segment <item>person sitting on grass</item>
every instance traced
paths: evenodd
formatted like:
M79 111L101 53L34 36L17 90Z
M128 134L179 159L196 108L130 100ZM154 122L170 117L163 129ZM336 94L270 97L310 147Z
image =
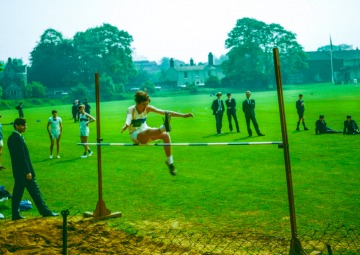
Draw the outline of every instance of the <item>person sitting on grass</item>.
M355 121L351 119L351 117L349 114L347 117L346 115L346 120L344 121L344 125L343 134L360 134L359 129Z
M320 119L316 121L315 126L316 124L315 134L321 134L338 133L342 133L342 131L337 131L330 129L332 128L327 127L327 125L324 119L324 115L320 115L319 118Z
M131 140L136 144L146 144L152 141L160 139L166 144L171 143L170 134L171 128L170 123L171 117L182 117L184 118L193 117L193 113L186 113L184 114L172 111L167 111L159 109L153 106L149 105L151 100L147 92L139 91L135 93L134 99L136 103L135 105L128 107L127 114L125 123L121 130L122 134L128 127ZM147 114L153 112L158 114L165 115L164 124L157 128L153 128L148 126L146 122ZM171 146L165 145L164 150L167 158L166 162L165 162L169 169L170 174L174 176L176 175L176 171L173 158L171 151Z

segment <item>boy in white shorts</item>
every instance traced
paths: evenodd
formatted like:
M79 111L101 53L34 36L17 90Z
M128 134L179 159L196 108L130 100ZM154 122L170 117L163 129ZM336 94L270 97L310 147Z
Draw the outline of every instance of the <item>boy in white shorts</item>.
M81 143L88 143L88 139L90 131L89 128L88 124L96 121L96 119L92 116L89 114L85 112L85 105L81 105L78 107L79 111L79 115L80 133L80 139ZM91 156L93 152L90 149L88 145L84 144L84 151L83 155L79 156L82 158L86 158Z
M50 154L49 158L51 159L53 158L53 154L54 140L56 140L57 150L57 158L60 158L59 151L60 153L60 140L62 133L62 121L61 117L58 117L57 114L57 110L52 110L52 116L48 118L47 128L49 136L51 142L50 147Z
M137 91L134 97L136 104L128 108L127 113L126 121L124 126L122 127L121 132L122 133L129 128L129 132L131 140L136 144L146 144L154 140L158 140L159 139L163 140L163 143L171 143L170 134L171 128L170 123L171 117L182 117L184 118L193 117L193 113L188 113L184 114L172 111L165 111L149 105L150 101L149 95L145 92L141 91ZM165 119L164 124L159 127L161 128L155 128L149 127L146 123L146 117L149 112L159 113L157 114L165 115ZM171 153L171 146L164 146L164 149L167 159L165 163L169 167L169 171L171 175L176 175L176 169L175 169L173 157Z

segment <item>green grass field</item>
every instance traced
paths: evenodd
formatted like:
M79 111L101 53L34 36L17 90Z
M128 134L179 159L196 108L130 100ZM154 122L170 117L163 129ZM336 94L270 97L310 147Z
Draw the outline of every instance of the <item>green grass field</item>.
M274 145L251 146L181 147L173 147L173 154L178 173L176 177L171 176L165 164L165 156L162 147L102 147L103 197L107 207L113 212L121 211L124 216L111 220L138 227L172 224L176 222L182 228L194 229L206 227L213 230L223 228L238 230L248 229L269 230L284 233L290 232L290 226L283 150ZM345 136L341 134L314 135L314 124L320 114L324 114L329 127L341 130L346 115L351 114L360 125L360 86L349 85L337 86L327 84L283 87L294 189L297 223L299 232L321 228L330 223L340 222L346 225L359 224L360 195L359 182L360 136ZM49 207L55 211L70 209L70 214L94 210L98 201L97 162L96 147L91 148L96 151L91 158L81 159L83 148L77 145L79 141L79 126L71 119L71 102L56 107L63 120L63 134L61 142L61 159L49 159L49 140L46 129L47 120L55 106L47 106L36 108L23 108L29 126L24 136L29 148L40 188ZM247 137L244 115L241 110L241 103L245 97L244 93L232 93L238 104L237 111L241 133L229 133L226 116L223 121L223 134L215 135L215 121L210 108L213 98L208 95L180 95L164 97L153 97L151 103L159 108L183 112L193 112L194 119L172 118L172 142L234 142L281 141L281 130L276 91L253 92L252 96L256 101L257 120L264 137ZM101 103L101 136L105 142L131 142L127 133L119 134L124 121L127 107L133 104L132 100ZM295 131L297 119L295 104L299 93L303 93L306 106L305 117L309 131ZM2 164L8 168L0 172L0 184L12 193L13 181L8 150L5 143ZM13 121L17 116L16 110L6 110L1 112L4 124ZM149 114L148 125L156 127L162 123L162 115ZM7 202L1 205L0 210L7 218L11 217L11 203ZM89 142L96 142L96 124L92 122ZM12 131L12 126L3 126L4 143ZM30 218L39 216L37 209L22 214ZM95 103L91 101L92 115L95 115ZM30 197L25 191L23 199Z

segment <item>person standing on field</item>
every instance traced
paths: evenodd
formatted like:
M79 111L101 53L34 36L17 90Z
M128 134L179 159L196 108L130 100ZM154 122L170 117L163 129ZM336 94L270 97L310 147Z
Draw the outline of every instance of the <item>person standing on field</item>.
M235 123L236 129L239 134L240 131L238 121L236 113L236 103L235 99L231 97L231 93L227 93L227 95L228 99L225 102L225 103L227 107L227 114L229 125L230 132L234 131L233 130L232 122L232 118L233 118Z
M31 162L29 153L28 148L23 137L23 133L27 130L26 120L23 118L17 118L14 122L14 130L12 134L8 138L7 144L10 154L12 166L14 180L15 180L12 197L12 220L18 220L26 218L19 214L19 209L20 203L25 189L25 187L33 200L40 214L44 217L50 217L57 216L60 214L52 212L45 203L35 177L35 172Z
M259 127L256 119L255 112L255 101L254 99L250 99L251 93L251 91L246 91L246 98L243 102L242 105L242 109L245 115L247 130L250 138L252 135L252 131L250 127L250 122L251 120L258 136L263 136L265 135L260 132Z
M78 104L74 101L71 110L72 108L72 116L74 120L74 123L78 122L77 121L78 108Z
M299 131L300 121L301 121L305 131L310 130L306 127L304 117L305 106L304 105L303 94L299 94L299 98L296 102L296 106L298 117L297 127L296 130Z
M220 92L216 93L217 99L213 100L211 107L213 112L214 117L215 115L216 125L216 134L221 134L222 125L222 121L225 108L223 100L221 100L221 97L222 93Z
M60 140L62 133L62 120L61 118L57 116L57 110L53 110L52 112L52 116L48 119L47 129L51 143L50 146L50 154L49 158L51 159L53 158L53 154L54 140L56 140L57 150L56 158L60 159L59 151L60 153Z
M24 118L23 108L23 104L21 101L18 106L14 107L18 110L19 118Z
M83 103L85 107L85 112L89 114L90 114L90 111L91 107L88 103L87 99L85 98L83 102Z
M170 123L171 117L182 117L184 118L193 117L193 113L186 113L184 114L172 111L166 111L155 107L150 105L150 98L147 92L141 91L137 91L134 97L135 101L135 105L129 107L127 110L126 120L124 125L121 130L121 134L127 129L129 129L130 138L136 145L142 144L146 144L152 141L161 139L164 143L169 144L171 143L170 134L171 128ZM146 122L147 116L151 112L156 113L161 115L165 115L165 119L163 124L158 128L153 128L148 126ZM174 176L176 175L176 171L170 145L164 145L164 149L166 157L167 158L165 162L169 169L170 174Z
M85 112L85 105L80 105L79 108L79 113L80 133L80 137L81 143L88 143L89 131L90 133L88 124L96 121L96 119L92 116L89 114ZM84 152L82 156L79 157L84 158L86 158L91 156L93 152L90 149L88 145L84 144Z

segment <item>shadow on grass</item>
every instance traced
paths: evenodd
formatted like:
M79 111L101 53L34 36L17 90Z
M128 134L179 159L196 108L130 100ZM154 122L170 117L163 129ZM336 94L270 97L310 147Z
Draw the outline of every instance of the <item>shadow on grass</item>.
M201 137L203 138L218 137L228 136L231 135L236 134L240 134L242 133L232 132L228 131L230 132L226 132L218 134L211 134Z

